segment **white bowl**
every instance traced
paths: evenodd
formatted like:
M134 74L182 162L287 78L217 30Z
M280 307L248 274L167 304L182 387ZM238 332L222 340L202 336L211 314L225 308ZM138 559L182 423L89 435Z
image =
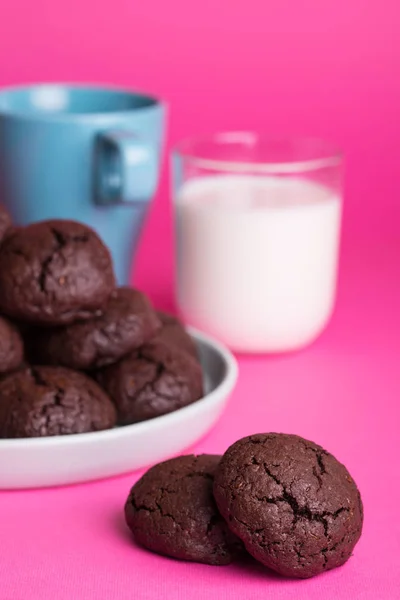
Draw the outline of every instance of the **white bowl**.
M230 352L222 345L211 338L191 328L190 333L196 342L203 370L206 395L195 403L167 415L140 423L99 432L39 438L0 439L0 489L12 489L42 487L71 484L109 477L143 468L183 450L201 438L216 422L220 416L237 379L238 370L236 361Z

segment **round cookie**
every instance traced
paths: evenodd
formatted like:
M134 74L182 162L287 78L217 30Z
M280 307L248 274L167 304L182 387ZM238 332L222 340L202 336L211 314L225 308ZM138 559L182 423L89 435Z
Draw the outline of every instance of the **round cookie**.
M24 354L23 341L17 328L4 317L0 317L0 375L17 369L22 363Z
M4 206L0 204L0 243L2 242L6 235L10 232L12 225L12 221L10 215Z
M118 362L99 371L95 376L115 403L117 409L118 421L122 426L146 420L169 413L192 403L203 395L202 374L200 364L187 354L174 346L170 346L160 341L153 341L141 347L139 351L129 354Z
M113 291L102 315L91 320L76 322L66 326L31 331L27 336L29 354L35 364L57 364L80 370L88 370L114 363L127 354L141 346L155 335L160 326L158 318L146 296L137 290L127 287L120 287Z
M60 367L31 367L9 375L0 384L0 438L16 438L50 436L82 433L112 428L116 421L115 407L105 393L93 380L82 374Z
M0 255L0 310L9 316L25 321L41 324L56 325L69 323L77 320L91 318L101 313L115 285L111 257L108 250L94 231L85 225L71 221L53 220L32 224L24 228L17 229L7 236L2 245Z
M188 455L172 459L154 466L133 486L125 506L125 519L137 543L154 552L178 559L217 565L229 564L241 549L241 543L231 532L218 512L212 493L213 478L221 457L212 455Z
M344 564L350 556L361 534L363 519L363 509L359 491L346 468L320 446L294 435L272 433L255 435L241 439L230 447L222 458L214 481L214 496L220 511L232 530L243 542L248 552L261 563L285 576L307 578Z
M162 325L161 331L157 334L157 338L169 344L175 345L182 350L188 353L195 358L198 359L198 355L196 346L193 340L186 330L184 326L178 318L163 312L159 311L157 313Z

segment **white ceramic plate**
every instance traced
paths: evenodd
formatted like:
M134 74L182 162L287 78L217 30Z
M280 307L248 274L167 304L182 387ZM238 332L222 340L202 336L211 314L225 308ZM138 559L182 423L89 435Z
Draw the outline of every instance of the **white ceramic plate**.
M104 478L136 470L150 465L183 450L201 438L216 422L220 416L237 379L238 369L234 357L224 346L207 336L195 330L189 330L197 345L203 370L206 396L189 406L164 416L140 423L99 432L39 438L10 439L0 440L0 489L31 488L70 484Z

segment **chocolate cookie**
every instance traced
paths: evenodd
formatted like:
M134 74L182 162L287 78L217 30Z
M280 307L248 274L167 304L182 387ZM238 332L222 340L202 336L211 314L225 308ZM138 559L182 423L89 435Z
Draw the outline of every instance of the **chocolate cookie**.
M220 456L208 455L195 456L191 455L176 458L154 466L133 486L125 506L125 519L137 542L153 552L179 559L217 565L229 564L241 548L241 543L231 532L218 512L212 493L214 474L220 460Z
M192 403L200 398L203 392L201 365L186 353L173 346L169 346L159 341L154 341L141 347L139 351L129 354L117 363L104 368L96 374L96 378L108 393L116 405L119 424L126 425L146 420L169 413Z
M0 310L12 317L34 323L54 325L70 323L76 320L91 318L101 313L115 285L110 253L94 231L85 225L71 221L53 220L33 224L13 231L3 242L0 254Z
M113 292L101 316L90 320L78 322L65 326L50 329L32 330L28 336L28 347L29 355L35 364L59 364L75 369L87 370L114 363L127 354L147 342L159 329L160 323L147 297L139 291L126 287L120 287Z
M271 433L255 435L241 439L230 447L222 458L214 483L214 496L220 511L234 533L243 541L248 552L261 563L285 576L307 578L344 564L351 555L355 545L360 537L363 523L363 507L358 489L346 468L320 446L297 436Z
M3 374L12 371L20 366L23 360L23 356L24 352L22 339L17 328L6 319L0 316L0 374Z
M35 437L61 435L103 430L113 427L116 421L115 408L110 400L94 381L82 374L60 367L32 367L9 375L0 384L0 437L9 438Z
M162 325L161 331L157 334L157 338L169 344L175 345L197 359L198 355L196 346L193 340L186 330L184 326L178 318L163 312L159 311L157 313Z
M12 223L10 215L4 206L0 205L0 243L2 242L6 235L7 234L8 234L11 229L12 225Z

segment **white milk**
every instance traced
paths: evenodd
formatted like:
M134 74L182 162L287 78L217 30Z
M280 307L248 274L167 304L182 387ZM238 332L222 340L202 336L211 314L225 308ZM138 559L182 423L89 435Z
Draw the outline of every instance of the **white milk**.
M313 340L327 324L333 308L335 294L340 227L341 200L329 189L301 179L239 175L217 175L189 180L180 189L176 201L177 223L178 301L182 314L190 324L214 335L236 351L253 352L280 352L300 348Z

